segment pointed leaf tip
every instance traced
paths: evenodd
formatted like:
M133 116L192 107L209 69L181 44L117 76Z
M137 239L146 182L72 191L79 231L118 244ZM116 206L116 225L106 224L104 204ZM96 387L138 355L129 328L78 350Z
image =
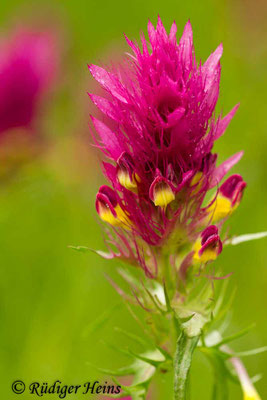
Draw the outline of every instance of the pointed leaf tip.
M162 20L159 14L158 13L157 20L157 25L163 27L164 27L163 24Z
M216 140L223 135L226 130L232 119L236 113L240 105L240 103L234 106L234 107L223 119L219 120L219 121L215 135L215 140Z
M266 232L262 232L251 234L246 234L235 237L232 238L226 241L225 244L237 245L238 244L245 242L259 239L267 237L267 232L265 231Z
M190 20L188 20L184 27L184 30L180 40L180 44L186 41L187 40L192 40L193 34L192 26Z
M208 58L204 64L202 68L203 80L204 78L205 86L205 90L208 92L213 86L214 82L216 82L217 78L217 73L215 73L219 71L219 62L223 52L223 46L221 43L216 49Z
M150 42L152 46L155 44L156 32L154 27L151 21L149 19L148 22L147 29Z
M190 19L187 20L189 21L187 21L185 26L187 26L191 31L192 29L192 25Z
M67 247L73 250L77 250L76 251L84 253L88 252L92 252L93 250L85 246L76 246L70 245Z
M127 100L124 95L124 91L122 86L120 82L117 77L110 72L101 67L91 64L90 65L89 70L96 81L106 90L113 96L120 101L127 104Z
M213 174L210 185L210 189L218 185L220 182L233 166L239 162L242 157L244 153L243 151L240 151L229 158L216 168Z
M174 20L172 25L171 26L169 37L170 41L171 41L175 42L176 40L177 26L175 20Z

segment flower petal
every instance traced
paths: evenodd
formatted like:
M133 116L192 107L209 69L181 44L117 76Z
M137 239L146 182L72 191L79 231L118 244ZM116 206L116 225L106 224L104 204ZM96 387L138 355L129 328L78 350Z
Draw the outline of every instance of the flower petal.
M215 136L215 140L222 136L227 128L229 124L234 116L239 107L239 104L237 104L224 118L219 121L216 132Z
M100 137L102 143L105 149L110 155L115 160L119 157L122 152L122 148L114 132L111 131L104 123L97 119L93 117L91 117L94 126Z
M127 103L127 99L124 96L123 91L118 79L111 73L106 71L106 70L98 66L92 64L88 66L88 67L93 77L100 83L102 87L108 91L115 97L119 100L124 103Z
M99 109L101 111L105 114L110 118L114 120L116 120L116 115L112 106L112 103L105 98L102 97L94 94L88 93L89 96L91 100Z
M223 52L223 47L221 43L217 48L208 58L204 64L202 68L202 72L204 80L205 90L208 91L211 87L214 82L214 79L216 75L216 69L217 69L219 65L219 61L221 57Z
M243 151L240 151L229 158L225 161L219 166L215 169L213 176L211 181L210 188L212 188L219 184L219 183L228 172L242 157L244 153Z

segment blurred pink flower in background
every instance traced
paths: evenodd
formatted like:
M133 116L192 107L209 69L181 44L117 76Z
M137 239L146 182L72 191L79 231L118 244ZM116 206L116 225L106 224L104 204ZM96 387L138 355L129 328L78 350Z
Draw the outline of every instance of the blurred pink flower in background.
M42 101L45 94L51 86L57 70L59 49L57 38L54 32L47 30L40 31L25 27L21 28L16 28L10 36L6 38L0 38L0 172L8 170L12 167L16 166L30 157L36 152L41 134L41 126L40 121Z
M57 58L55 46L55 40L52 34L48 32L33 32L26 29L19 30L8 40L0 42L0 134L7 130L14 128L30 128L34 119L40 97L48 88L55 73L57 62Z

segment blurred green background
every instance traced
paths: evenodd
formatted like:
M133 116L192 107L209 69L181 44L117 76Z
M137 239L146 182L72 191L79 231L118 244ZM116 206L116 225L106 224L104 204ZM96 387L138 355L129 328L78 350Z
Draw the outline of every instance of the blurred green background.
M68 384L104 379L89 364L108 368L123 365L128 361L124 356L114 353L103 344L102 340L126 345L125 340L113 331L115 326L138 332L136 324L104 277L104 272L112 275L117 263L105 261L92 254L78 254L67 245L83 245L95 248L103 248L101 230L98 224L94 207L95 194L99 185L104 182L97 159L90 151L87 123L89 116L89 103L86 93L92 85L86 65L90 62L106 61L115 50L126 51L123 32L132 38L138 38L141 30L145 31L148 17L155 23L159 12L168 30L172 21L176 19L179 35L189 17L193 26L197 59L205 59L219 43L223 42L221 95L217 110L229 111L240 100L241 106L225 135L216 146L222 160L241 149L245 150L245 155L235 170L242 174L248 185L242 204L230 221L231 231L240 234L267 230L267 186L266 182L267 150L266 85L267 81L266 32L266 3L261 0L203 1L115 0L21 1L10 0L1 3L0 28L2 36L18 22L42 19L58 28L61 33L64 52L57 88L46 107L45 128L49 141L48 151L22 168L10 182L0 185L0 256L1 260L0 299L0 354L1 398L11 400L19 397L11 392L11 383L16 379L22 379L28 384L33 381L52 382L57 379ZM235 351L267 345L267 327L266 320L267 296L266 239L226 249L220 258L220 263L226 272L234 271L231 283L238 288L232 310L232 323L228 333L233 333L255 322L257 327L235 345ZM192 399L202 400L210 398L212 375L209 365L201 355L196 354L192 371L193 381ZM250 375L263 373L263 378L256 386L263 399L267 397L267 369L266 354L245 359ZM171 399L171 377L164 376L157 379L157 395L152 395L153 399ZM112 319L97 332L90 334L90 322L114 306ZM233 385L230 399L242 399L240 389ZM24 394L18 398L28 400L30 395Z

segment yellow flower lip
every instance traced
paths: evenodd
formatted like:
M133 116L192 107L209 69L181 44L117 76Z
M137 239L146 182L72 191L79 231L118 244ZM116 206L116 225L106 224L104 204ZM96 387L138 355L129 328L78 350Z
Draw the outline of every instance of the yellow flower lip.
M218 194L216 198L208 209L208 212L211 217L213 223L215 223L231 215L234 210L232 206L231 202L228 198L224 197L220 194Z
M240 203L241 201L246 184L241 176L242 175L235 174L231 176L222 184L216 197L210 206L207 210L210 216L213 223L221 220L228 217L233 213Z
M172 189L171 184L163 177L158 175L154 180L150 187L149 193L150 199L154 202L155 206L159 206L163 208L166 208L168 204L172 202L175 198L175 194L173 190Z
M122 226L126 228L130 225L130 221L127 215L118 202L118 198L116 192L112 189L107 186L103 185L100 189L96 197L96 210L100 217L103 221L108 223L113 226Z
M131 191L136 191L139 181L140 183L140 178L136 172L135 171L134 162L131 156L127 152L123 152L117 161L118 166L117 171L117 177L120 184L125 188Z
M165 207L175 199L174 193L173 192L170 187L160 187L156 192L154 198L154 203L156 206Z
M198 171L193 177L190 183L190 187L192 187L192 194L194 194L198 193L201 188L202 184L202 180L203 174L201 171Z
M139 176L135 173L134 173L130 176L129 172L125 170L121 169L119 169L117 175L119 182L122 186L129 190L135 191L137 188L137 183L141 181L140 180Z
M110 209L108 205L100 202L99 205L98 209L98 213L101 219L106 222L110 224L115 226L118 225L119 222L115 208L111 209Z
M244 393L244 400L261 400L261 399L257 393Z
M113 226L119 226L127 228L130 224L130 221L128 217L119 204L113 209L111 210L105 203L105 205L100 203L98 209L99 209L98 213L100 217L103 221L108 223Z

